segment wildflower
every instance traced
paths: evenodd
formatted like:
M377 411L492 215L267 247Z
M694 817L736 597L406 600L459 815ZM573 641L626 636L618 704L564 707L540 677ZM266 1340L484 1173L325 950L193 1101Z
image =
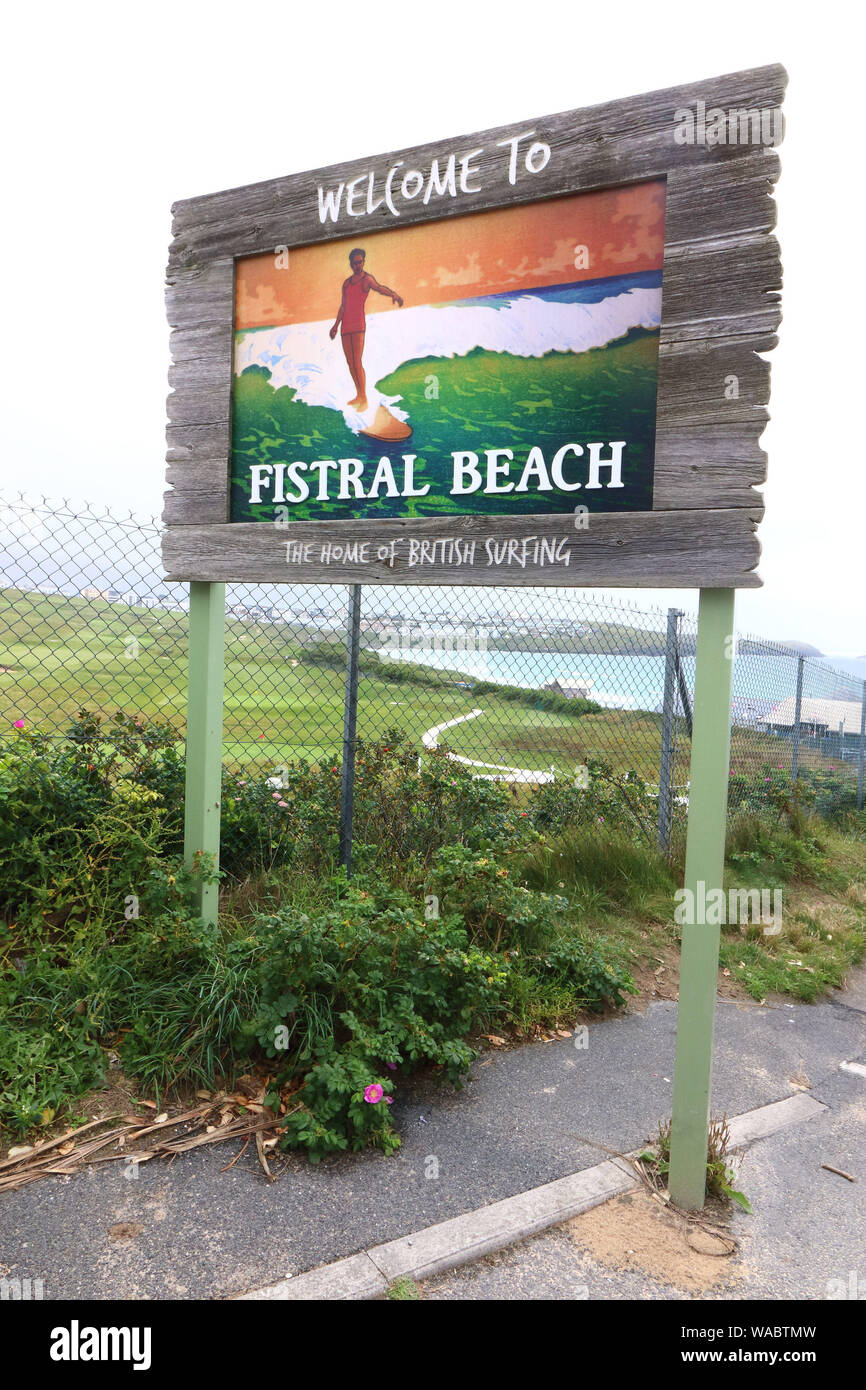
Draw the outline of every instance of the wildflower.
M25 728L25 722L23 719L19 719L14 722L13 727L20 729Z
M272 799L279 801L280 797L280 793L278 791L274 791L272 794Z
M393 1096L384 1096L385 1102L389 1105L393 1104Z
M332 767L332 772L335 773L338 771L337 765Z
M284 800L279 800L277 804L281 808L288 809L288 803Z
M364 1098L367 1103L376 1104L382 1099L384 1094L383 1087L377 1083L371 1083L364 1089Z

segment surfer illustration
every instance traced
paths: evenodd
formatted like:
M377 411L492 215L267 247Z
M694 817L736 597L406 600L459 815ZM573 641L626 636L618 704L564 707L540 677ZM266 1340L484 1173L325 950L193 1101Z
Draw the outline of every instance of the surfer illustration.
M329 334L332 340L336 337L337 331L341 329L342 345L352 379L356 389L356 395L347 405L361 411L367 409L366 379L362 361L366 329L365 305L370 289L389 298L400 308L404 300L394 291L378 282L373 275L365 270L366 252L360 248L354 248L349 255L349 262L353 273L343 282L340 309Z

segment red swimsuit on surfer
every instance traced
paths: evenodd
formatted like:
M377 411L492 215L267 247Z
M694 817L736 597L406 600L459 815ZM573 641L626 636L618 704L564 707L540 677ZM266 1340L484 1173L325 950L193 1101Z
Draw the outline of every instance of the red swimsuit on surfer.
M341 328L341 335L366 331L365 308L365 302L370 290L370 278L365 272L356 282L351 276L344 283L344 304Z

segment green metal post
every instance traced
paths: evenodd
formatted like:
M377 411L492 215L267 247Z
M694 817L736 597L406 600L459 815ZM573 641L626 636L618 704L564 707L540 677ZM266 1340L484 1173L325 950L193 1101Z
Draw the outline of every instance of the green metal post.
M185 805L184 862L192 868L195 855L202 851L213 857L218 867L220 825L225 611L225 585L191 581L190 585ZM197 907L204 919L215 924L218 913L218 883L199 883L197 890Z
M681 1208L699 1210L704 1205L720 928L701 921L701 908L711 890L722 889L727 810L734 631L734 590L707 589L700 592L691 755L685 883L695 907L694 922L683 924L674 1083L669 1185L671 1200Z

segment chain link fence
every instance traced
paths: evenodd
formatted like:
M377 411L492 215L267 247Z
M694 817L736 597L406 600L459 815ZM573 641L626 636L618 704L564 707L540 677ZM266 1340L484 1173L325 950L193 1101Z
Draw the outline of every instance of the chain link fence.
M444 745L477 775L538 786L593 763L637 776L658 800L658 837L664 847L687 804L697 619L693 614L643 609L570 590L368 586L361 591L356 734L367 741L403 734L419 748ZM118 710L185 726L188 587L162 580L157 521L19 496L0 498L3 555L0 594L0 729L20 720L61 735L81 707L109 717ZM343 585L234 585L226 591L225 761L229 767L257 767L266 775L287 763L341 761L351 588ZM819 810L832 814L863 803L866 682L776 643L740 636L733 652L731 807L759 806L788 795L795 782Z

